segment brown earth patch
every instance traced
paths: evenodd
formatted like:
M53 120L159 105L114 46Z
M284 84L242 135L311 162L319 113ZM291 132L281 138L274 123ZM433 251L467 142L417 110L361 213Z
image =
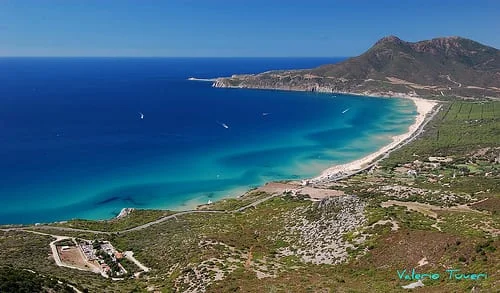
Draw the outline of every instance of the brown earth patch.
M419 261L425 257L429 263L425 266L443 268L443 266L450 266L458 262L459 257L464 257L466 262L474 255L476 242L466 238L441 232L413 230L400 230L389 234L379 240L375 248L370 251L370 255L365 258L359 264L363 266L373 266L378 267L400 269L417 267Z
M319 200L330 197L337 196L341 196L346 194L342 191L338 190L326 189L315 188L309 187L302 187L297 191L297 195L298 194L310 195L308 196L313 199Z
M293 191L299 188L301 186L297 184L293 184L274 182L270 182L258 188L257 191L260 191L265 192L269 194L281 194L284 192L289 191Z
M91 270L95 268L91 267L90 267L86 260L83 259L78 247L72 247L68 249L63 251L61 247L57 247L57 248L61 261L65 264L77 267L86 270Z
M471 208L479 210L485 210L491 212L499 212L500 210L500 198L498 197L492 197L494 198L489 198L485 200L478 203L472 204L471 203Z
M341 196L346 194L343 191L337 190L319 188L315 188L308 186L304 186L294 183L288 183L270 182L258 188L257 191L261 191L270 194L282 194L286 192L290 192L294 195L308 195L312 199L319 200L330 197L335 196Z

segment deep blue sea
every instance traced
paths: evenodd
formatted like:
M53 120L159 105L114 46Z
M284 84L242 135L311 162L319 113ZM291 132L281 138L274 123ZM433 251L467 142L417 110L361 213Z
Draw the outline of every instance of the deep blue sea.
M212 88L210 82L188 81L187 77L210 78L241 73L256 73L273 69L309 68L323 64L339 62L340 58L0 58L0 223L28 223L64 220L73 218L104 219L114 217L123 207L185 209L224 197L240 195L248 189L272 180L311 177L332 164L343 163L362 157L389 143L392 135L404 133L415 118L415 106L408 100L294 92Z

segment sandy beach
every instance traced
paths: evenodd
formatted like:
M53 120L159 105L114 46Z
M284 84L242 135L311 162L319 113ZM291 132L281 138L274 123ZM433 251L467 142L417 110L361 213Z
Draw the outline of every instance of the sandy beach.
M381 148L377 151L355 161L345 164L333 166L325 170L318 176L309 180L310 183L320 183L325 181L329 181L335 178L352 173L365 167L381 155L395 148L402 142L410 137L418 130L420 126L425 120L427 114L431 112L433 108L437 105L436 101L407 96L396 96L399 98L406 98L411 100L415 103L417 110L417 115L414 123L410 125L407 132L397 136L393 136L391 143Z

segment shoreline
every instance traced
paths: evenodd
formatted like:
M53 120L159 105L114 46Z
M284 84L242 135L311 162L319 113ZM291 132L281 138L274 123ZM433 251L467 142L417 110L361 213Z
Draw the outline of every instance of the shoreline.
M391 137L392 141L375 152L369 154L361 158L351 162L339 165L334 165L322 171L321 174L315 177L308 179L309 183L320 184L326 181L331 181L347 175L352 175L351 173L359 171L365 168L376 159L382 155L391 151L398 147L402 143L413 136L425 121L428 114L431 113L438 103L437 101L424 99L402 94L398 94L391 97L385 97L382 95L379 96L371 95L367 97L386 98L402 98L409 99L414 102L417 112L415 122L408 127L408 131L405 133ZM353 94L357 96L362 94Z
M409 126L407 132L399 135L392 136L389 144L383 146L379 149L359 159L343 164L337 165L333 165L321 171L320 175L312 178L302 178L289 181L294 182L315 187L353 175L358 172L362 171L372 164L378 161L377 159L383 155L388 155L392 151L399 147L403 146L408 140L418 136L414 136L417 131L423 126L429 114L433 112L439 104L440 101L425 99L415 96L402 93L395 93L385 94L381 92L359 93L343 93L339 92L339 94L368 97L371 98L384 98L389 99L394 98L409 99L415 104L417 113L415 117L415 121ZM229 198L240 198L251 190L246 190L245 192L223 197L215 200L215 202ZM268 181L256 188L259 189L271 183L275 183L277 181ZM205 206L206 204L193 206L187 205L195 211L199 206ZM324 95L327 92L317 92ZM269 89L272 90L282 90L280 89Z
M412 100L416 107L417 114L415 117L415 122L408 127L408 131L402 134L391 137L392 141L388 144L382 147L376 151L356 160L343 164L337 165L333 165L321 171L320 175L312 178L302 178L290 180L294 182L306 182L309 186L315 187L350 176L365 169L379 157L385 153L389 153L413 136L426 120L428 114L432 112L438 104L438 101L424 99L400 93L392 93L392 95L385 95L382 93L337 93L374 98L403 98ZM153 210L167 210L179 212L195 211L201 206L205 206L207 203L202 203L196 199L192 199L180 205L176 208L164 209L166 208L156 208ZM251 189L242 192L234 193L214 200L214 202L220 201L229 198L239 198L248 193ZM277 181L268 181L257 187L260 188L268 184ZM98 221L108 221L118 218L114 216L108 219L95 220ZM18 225L20 224L1 224L0 226L11 225ZM42 224L60 223L59 221ZM122 211L129 208L123 206ZM68 219L61 222L72 220Z

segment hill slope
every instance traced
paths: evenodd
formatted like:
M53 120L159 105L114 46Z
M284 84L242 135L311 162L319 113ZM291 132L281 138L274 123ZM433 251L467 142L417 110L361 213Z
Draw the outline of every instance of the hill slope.
M371 94L413 93L422 96L435 95L458 96L491 96L500 97L500 50L460 37L452 37L440 38L412 43L403 41L393 35L381 39L362 55L348 59L338 64L330 64L307 70L271 71L254 75L236 75L229 78L220 78L215 81L214 87L223 87L261 88L291 90Z

